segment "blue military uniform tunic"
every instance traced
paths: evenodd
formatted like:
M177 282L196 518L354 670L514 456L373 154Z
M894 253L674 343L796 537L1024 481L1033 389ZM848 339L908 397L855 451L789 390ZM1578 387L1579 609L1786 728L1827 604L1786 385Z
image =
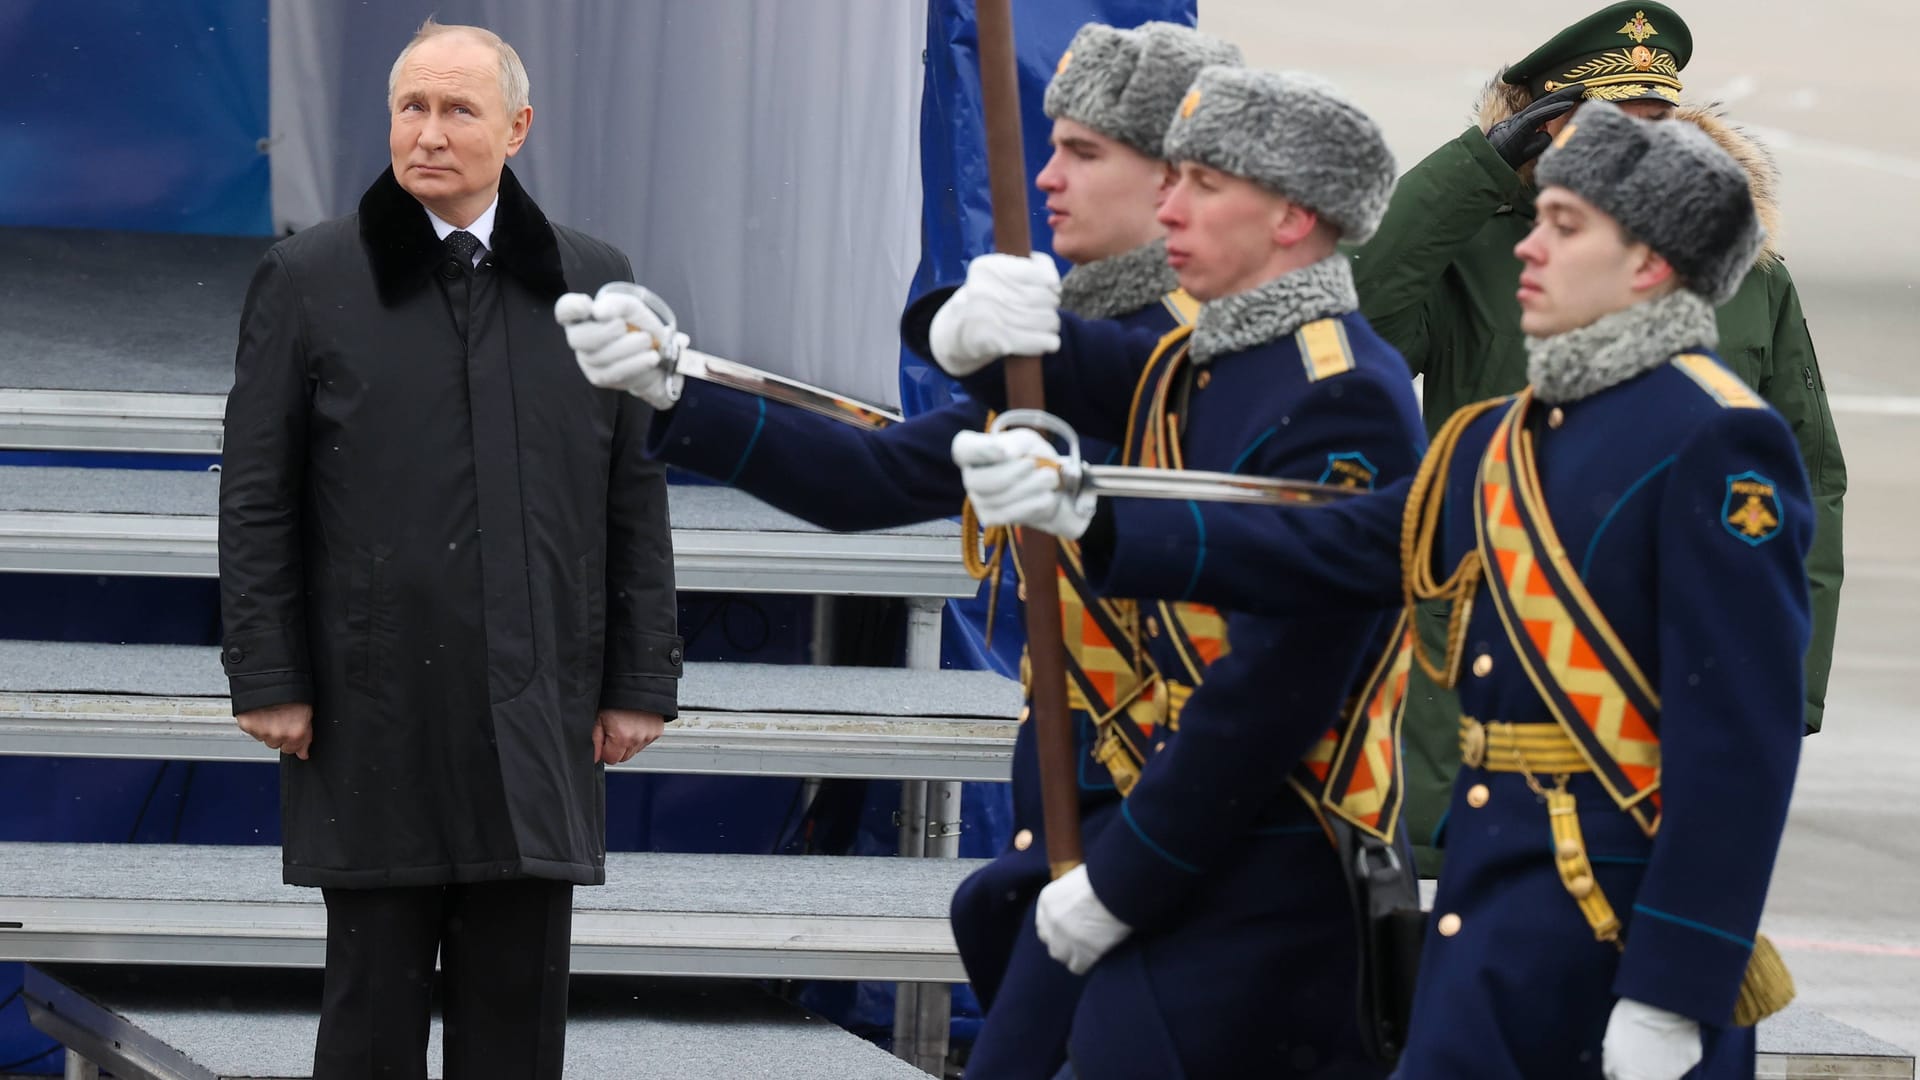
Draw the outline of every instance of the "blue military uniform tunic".
M1135 933L1092 968L1074 1024L1070 1056L1081 1080L1129 1076L1369 1076L1380 1071L1361 1051L1356 1017L1358 948L1345 882L1318 815L1287 780L1336 721L1385 622L1376 612L1333 611L1308 617L1268 618L1229 610L1213 614L1221 640L1172 731L1156 735L1148 759L1115 824L1089 840L1084 858L1095 893ZM1404 362L1351 311L1274 327L1267 336L1197 362L1147 336L1064 316L1061 351L1044 359L1048 407L1086 436L1127 446L1129 460L1259 476L1388 482L1411 473L1425 443ZM991 369L967 380L968 390L998 405L1004 398ZM1181 637L1164 623L1148 642L1157 657L1183 649ZM1109 587L1105 593L1191 600L1183 586L1132 593ZM1091 534L1083 545L1089 571L1098 579L1102 554ZM1167 503L1171 513L1191 514L1189 504Z
M1615 999L1625 996L1700 1022L1707 1056L1691 1077L1752 1076L1753 1029L1731 1026L1737 991L1752 952L1799 754L1802 664L1810 627L1803 559L1813 532L1808 486L1791 434L1777 415L1711 357L1696 353L1571 403L1531 405L1526 420L1543 497L1566 555L1600 611L1659 695L1658 831L1651 837L1589 771L1567 777L1596 882L1623 924L1623 948L1598 939L1556 870L1556 847L1541 793L1556 778L1463 767L1443 831L1447 860L1434 907L1401 1077L1600 1077L1602 1037ZM1397 600L1404 486L1326 509L1206 508L1198 515L1137 501L1116 508L1118 544L1106 580L1113 587L1148 593L1177 579L1180 560L1207 560L1189 575L1195 597L1278 613ZM1553 724L1482 582L1466 632L1459 697L1466 716L1512 724ZM1433 573L1444 576L1474 549L1478 467L1504 411L1498 407L1466 426L1446 475Z

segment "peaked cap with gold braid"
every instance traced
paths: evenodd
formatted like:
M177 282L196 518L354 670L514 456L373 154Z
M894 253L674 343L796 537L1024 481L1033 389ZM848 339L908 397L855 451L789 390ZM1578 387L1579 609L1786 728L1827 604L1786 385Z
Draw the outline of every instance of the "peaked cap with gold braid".
M1611 4L1567 28L1503 72L1504 82L1528 87L1536 97L1576 83L1585 86L1587 100L1627 101L1652 100L1678 104L1682 87L1680 72L1691 59L1693 45L1690 30L1678 14L1663 4L1647 0Z

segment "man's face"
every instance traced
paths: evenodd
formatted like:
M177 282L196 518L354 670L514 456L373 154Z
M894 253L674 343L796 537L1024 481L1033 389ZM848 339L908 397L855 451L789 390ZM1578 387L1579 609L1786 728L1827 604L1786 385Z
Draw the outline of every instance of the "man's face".
M498 55L490 45L455 32L426 40L409 54L396 81L391 108L390 150L394 174L402 187L438 215L458 226L470 223L493 200L505 160L520 150L532 118L530 106L511 113L503 99Z
M1169 261L1185 291L1204 302L1246 291L1273 277L1272 263L1281 251L1277 233L1290 205L1285 199L1246 179L1197 163L1184 161L1178 165L1177 180L1161 204L1158 219L1167 228Z
M1154 211L1167 185L1169 168L1163 163L1075 121L1063 118L1054 121L1051 139L1053 154L1035 181L1045 195L1054 253L1078 265L1125 253L1159 238L1161 232Z
M1518 292L1523 332L1534 337L1549 337L1586 326L1601 317L1648 299L1672 276L1665 262L1644 244L1628 238L1614 219L1565 187L1547 187L1536 199L1536 226L1514 250L1523 264Z

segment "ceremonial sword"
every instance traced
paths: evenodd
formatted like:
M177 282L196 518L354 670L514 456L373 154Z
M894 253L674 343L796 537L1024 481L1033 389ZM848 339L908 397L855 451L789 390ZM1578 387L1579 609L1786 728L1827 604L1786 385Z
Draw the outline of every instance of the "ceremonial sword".
M995 433L1024 426L1058 438L1066 444L1065 458L1044 463L1068 476L1073 493L1088 492L1108 497L1217 502L1259 505L1321 504L1365 493L1365 489L1217 472L1087 464L1082 460L1077 432L1062 419L1045 411L1020 409L1001 413L990 427ZM677 345L677 318L671 306L654 292L636 284L616 282L605 287L634 296L665 325L665 342L656 340L666 372L716 384L789 405L851 425L875 430L903 422L903 416L872 404L712 354ZM650 332L629 322L629 330Z
M996 433L1015 428L1028 428L1064 441L1066 449L1062 459L1039 461L1042 466L1060 470L1064 486L1070 494L1089 493L1107 497L1216 502L1261 505L1319 505L1367 493L1365 489L1302 481L1193 470L1086 464L1082 458L1077 434L1069 424L1051 413L1035 410L1011 410L996 417L989 429Z
M718 356L678 345L676 315L666 301L645 287L625 282L614 282L604 288L634 296L665 325L665 341L655 341L665 372L717 384L783 403L859 427L877 429L902 422L903 416L881 407ZM629 331L650 333L645 329L628 322Z

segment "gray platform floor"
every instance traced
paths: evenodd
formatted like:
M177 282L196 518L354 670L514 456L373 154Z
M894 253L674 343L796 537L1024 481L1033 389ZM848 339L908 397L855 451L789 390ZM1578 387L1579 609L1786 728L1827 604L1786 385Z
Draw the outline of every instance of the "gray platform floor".
M905 1080L926 1075L831 1023L777 999L750 984L704 980L576 977L571 988L565 1077L600 1080L758 1080L777 1076L806 1080ZM107 1007L136 1028L168 1046L193 1048L189 1059L219 1077L300 1078L310 1077L320 989L320 972L49 966L45 972ZM435 1016L428 1055L430 1076L441 1077L441 1025ZM245 1026L232 1023L231 1010L242 1003L252 1014Z
M65 389L224 394L230 387L241 310L252 269L272 242L269 238L233 238L0 227L0 350L0 384L19 389ZM103 293L112 295L113 315L103 318L98 304Z

